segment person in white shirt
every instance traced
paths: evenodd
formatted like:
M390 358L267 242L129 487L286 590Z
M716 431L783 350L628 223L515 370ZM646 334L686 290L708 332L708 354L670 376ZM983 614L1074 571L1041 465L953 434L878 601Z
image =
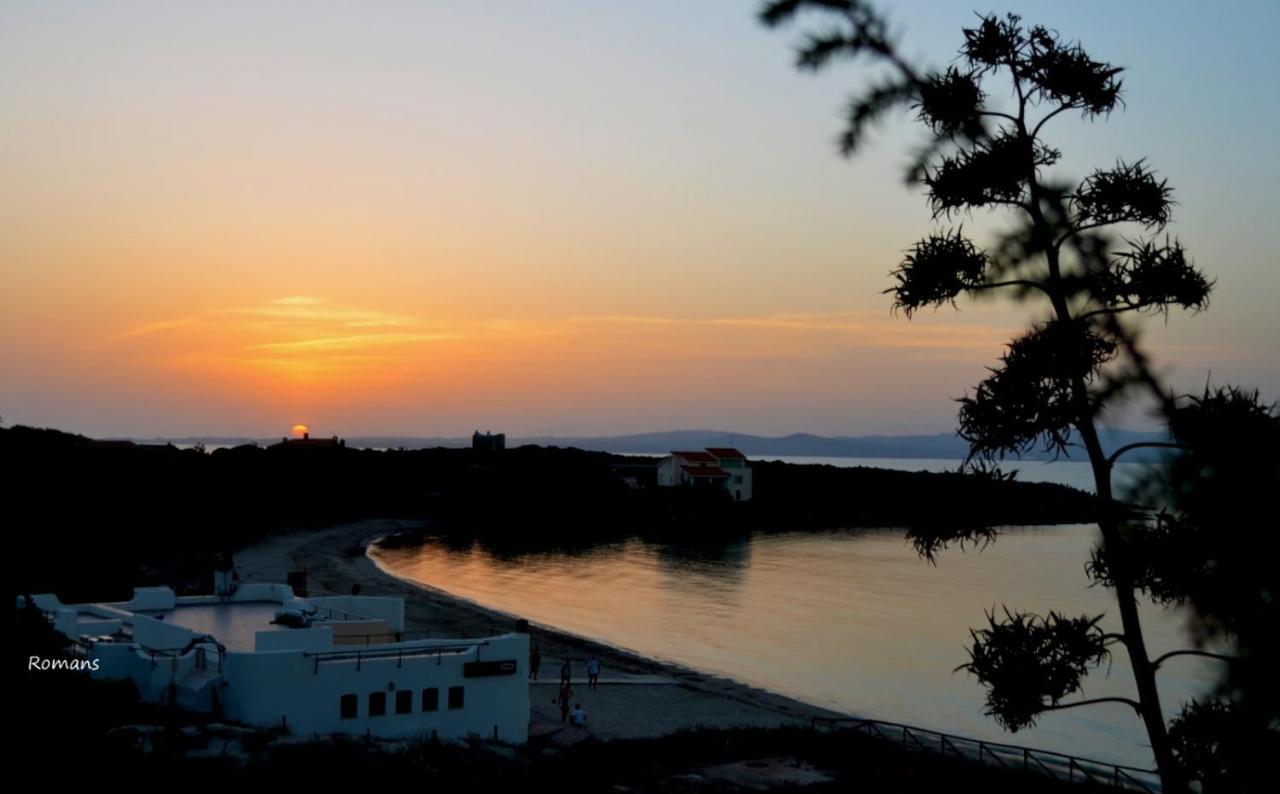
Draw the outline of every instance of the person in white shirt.
M588 684L589 690L598 689L598 682L600 671L600 663L593 654L587 664Z
M580 704L576 704L570 715L570 722L575 726L585 728L586 724L586 713Z

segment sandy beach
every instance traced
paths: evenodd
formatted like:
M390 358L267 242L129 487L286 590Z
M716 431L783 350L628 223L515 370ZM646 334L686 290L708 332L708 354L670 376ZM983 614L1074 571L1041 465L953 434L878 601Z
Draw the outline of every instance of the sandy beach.
M555 701L559 666L566 657L573 662L575 699L586 708L591 734L605 739L654 737L697 727L772 727L791 724L808 724L813 717L842 715L731 680L639 655L540 625L530 624L531 641L542 652L541 681L531 683L531 737L547 734L561 727ZM396 578L382 571L366 554L367 546L379 537L422 526L419 522L371 519L320 529L306 529L275 535L235 554L235 567L244 582L283 582L290 571L306 571L310 591L347 595L357 583L365 595L394 595L405 599L406 629L448 636L477 636L514 631L519 616L498 612L434 588ZM599 689L587 690L584 663L594 653L603 667Z

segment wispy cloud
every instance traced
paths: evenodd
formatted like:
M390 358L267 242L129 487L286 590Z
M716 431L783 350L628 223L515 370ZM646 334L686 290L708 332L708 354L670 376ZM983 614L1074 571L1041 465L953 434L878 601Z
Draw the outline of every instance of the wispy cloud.
M152 322L133 328L125 330L108 337L107 342L115 342L190 325L205 319L209 315L199 314L178 318Z
M332 302L315 296L296 295L266 300L261 303L154 321L116 334L110 342L137 345L136 353L188 367L242 368L300 377L337 377L359 372L364 379L378 372L407 371L426 362L485 359L559 372L584 356L637 357L641 361L684 356L701 360L799 360L850 349L886 349L950 360L989 356L1010 337L1009 329L979 324L942 321L910 323L875 312L789 313L684 317L655 314L584 315L568 317L490 317L427 321L421 317ZM452 346L428 355L425 346L464 340L466 349Z
M412 346L461 338L455 330L427 326L421 318L335 303L320 297L297 295L268 300L258 305L219 309L177 318L158 320L119 332L106 340L113 344L135 343L148 346L147 356L181 366L243 366L295 374L338 373L363 361L383 361L404 355Z
M323 352L344 351L403 344L451 340L461 338L458 334L440 332L436 333L392 333L366 334L312 338L293 341L264 343L246 346L245 350L256 351L269 351L278 353L293 352Z
M420 326L423 322L415 317L335 304L318 297L308 296L287 296L270 300L255 306L219 309L177 318L158 320L125 330L108 337L107 342L114 342L202 324L235 327L247 318L257 320L267 319L276 328L301 330L323 328L371 329L376 328Z
M859 313L799 313L745 316L686 318L656 315L590 315L571 318L567 321L574 324L627 325L658 328L669 327L713 328L718 327L769 330L784 332L833 334L847 337L845 343L890 348L984 349L1007 342L1011 332L1007 327L967 323L912 323L884 316L881 312Z

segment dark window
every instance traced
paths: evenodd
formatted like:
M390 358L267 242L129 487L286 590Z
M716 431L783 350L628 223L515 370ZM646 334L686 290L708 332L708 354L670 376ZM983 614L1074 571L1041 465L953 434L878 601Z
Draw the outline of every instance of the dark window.
M369 717L384 716L386 713L386 692L374 692L369 695Z
M340 719L353 719L358 717L358 696L355 694L345 694L340 697Z
M439 709L439 692L438 688L427 688L422 691L422 711L435 711Z
M464 706L464 686L451 686L448 691L448 708L452 710L455 709L462 709Z
M395 705L395 710L397 714L406 714L412 712L412 706L413 694L412 690L400 690L396 692Z

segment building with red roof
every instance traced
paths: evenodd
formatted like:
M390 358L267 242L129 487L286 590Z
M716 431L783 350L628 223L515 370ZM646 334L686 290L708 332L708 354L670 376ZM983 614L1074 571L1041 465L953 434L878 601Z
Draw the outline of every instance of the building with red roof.
M722 488L737 501L746 501L752 499L752 485L751 470L745 455L733 448L710 448L700 451L673 451L659 463L657 473L657 485L664 487Z

